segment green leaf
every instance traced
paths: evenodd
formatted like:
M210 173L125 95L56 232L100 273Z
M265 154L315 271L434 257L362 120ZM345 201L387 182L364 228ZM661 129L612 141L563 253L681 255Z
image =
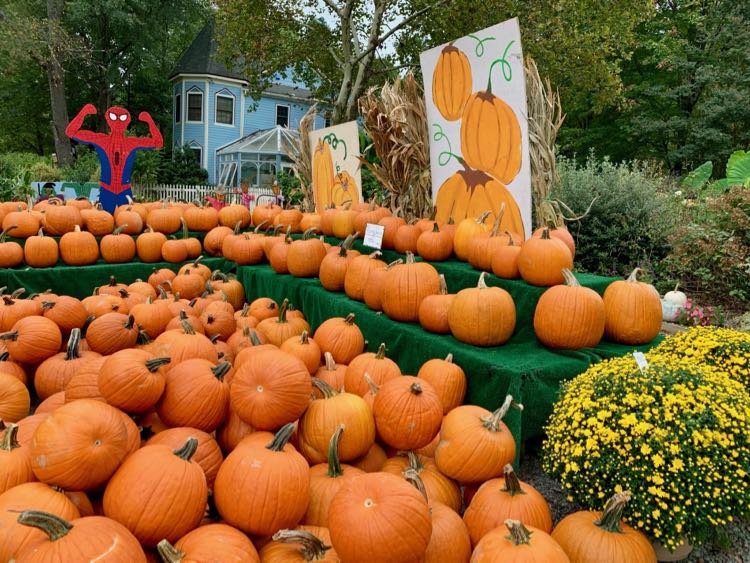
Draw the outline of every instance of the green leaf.
M737 150L730 157L727 164L727 171L726 178L729 185L741 185L746 187L750 187L750 151Z
M711 161L707 161L693 170L686 176L682 180L681 184L683 187L698 190L703 188L710 178L713 171L713 165Z

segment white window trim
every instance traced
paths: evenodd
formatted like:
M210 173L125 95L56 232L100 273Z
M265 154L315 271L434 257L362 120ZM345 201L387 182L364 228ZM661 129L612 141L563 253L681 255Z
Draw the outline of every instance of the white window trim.
M193 87L186 92L185 103L185 122L188 123L202 124L204 121L204 101L203 97L205 94L200 88ZM189 101L191 95L201 95L201 120L189 120L189 112L190 108Z
M236 111L235 104L236 104L236 100L235 96L226 90L221 90L223 91L215 93L214 108L214 125L222 127L233 128L235 127L236 123L235 115ZM224 123L218 122L217 118L218 106L218 97L227 98L232 100L232 120L231 124Z
M182 100L182 96L180 91L175 96L174 110L175 114L175 124L182 123L182 106L181 108ZM179 119L177 118L179 114Z
M275 125L278 125L278 108L281 107L286 107L287 109L287 127L290 127L291 121L291 109L290 105L286 104L278 104L278 103L274 106L276 107L274 119L275 123Z
M205 168L203 161L204 150L202 146L199 144L192 141L188 146L190 150L197 150L200 152L199 163L202 168Z

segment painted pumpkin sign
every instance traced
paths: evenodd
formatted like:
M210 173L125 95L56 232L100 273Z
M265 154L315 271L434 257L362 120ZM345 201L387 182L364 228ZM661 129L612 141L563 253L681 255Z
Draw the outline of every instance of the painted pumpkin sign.
M505 203L505 213L501 221L501 229L525 235L531 234L531 189L525 80L519 26L516 18L421 53L421 63L425 86L430 145L432 187L438 223L451 219L457 223L466 218L477 217L487 210L494 217Z
M312 161L312 180L316 211L320 213L332 204L338 207L353 206L361 201L361 180L359 156L359 135L357 123L354 121L310 132L310 144L313 150Z

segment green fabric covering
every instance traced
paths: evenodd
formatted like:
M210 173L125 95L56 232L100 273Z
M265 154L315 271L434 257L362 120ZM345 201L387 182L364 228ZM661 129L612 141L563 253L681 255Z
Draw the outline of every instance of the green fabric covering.
M22 287L26 289L26 295L52 289L55 293L69 295L81 299L91 294L94 288L108 283L111 275L123 283L131 283L138 278L146 280L154 269L167 268L177 271L182 264L173 264L165 262L145 263L139 261L123 264L107 264L100 260L97 264L79 267L60 265L53 268L34 268L0 269L0 287L5 286L8 293ZM207 257L201 261L212 269L219 269L225 272L231 271L235 265L221 257Z
M426 333L418 324L394 322L383 315L370 310L362 303L349 299L345 294L329 292L322 287L317 279L301 279L275 273L268 265L238 267L237 277L244 284L248 300L263 296L271 297L280 302L285 298L302 309L313 330L327 318L355 313L357 323L368 342L368 349L374 351L382 341L386 343L388 356L398 363L404 374L415 374L423 363L432 358L443 358L449 353L454 353L454 361L466 371L468 382L467 403L477 404L492 410L498 408L508 392L525 405L522 413L511 410L505 421L517 440L539 436L558 394L560 382L583 372L588 366L605 358L626 354L635 348L604 342L593 349L577 351L554 352L541 346L528 328L538 296L543 291L518 282L512 282L519 320L524 320L509 343L501 347L481 348L460 343L451 336ZM476 272L463 274L472 284L476 283ZM587 280L583 280L606 285L602 280ZM491 280L499 285L502 280Z

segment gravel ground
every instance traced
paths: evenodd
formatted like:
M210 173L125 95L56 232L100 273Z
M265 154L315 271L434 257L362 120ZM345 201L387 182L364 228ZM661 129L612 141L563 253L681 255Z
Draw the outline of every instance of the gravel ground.
M709 542L695 549L687 559L681 560L685 563L750 563L750 522L736 522L718 530L716 536ZM567 501L565 493L558 482L544 473L541 466L540 449L537 444L525 450L519 472L519 476L522 480L531 483L547 500L551 509L553 520L556 523L566 515L581 509L579 505Z

